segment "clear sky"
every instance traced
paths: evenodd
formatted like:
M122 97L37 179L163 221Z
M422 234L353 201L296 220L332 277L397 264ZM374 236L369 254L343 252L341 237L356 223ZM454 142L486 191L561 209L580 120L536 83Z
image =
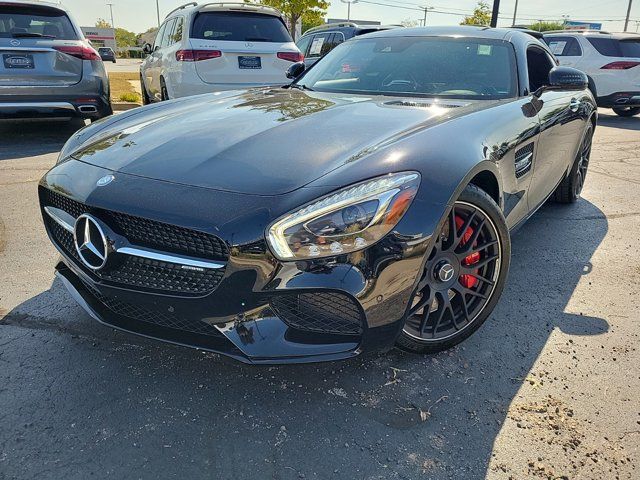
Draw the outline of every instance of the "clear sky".
M420 0L361 0L351 6L351 19L378 20L385 24L399 23L404 20L421 20L424 14L417 9L424 4L435 8L428 13L427 25L449 25L458 24L465 14L472 13L477 0L428 0L424 2ZM622 32L628 4L628 0L519 0L517 23L532 23L535 19L554 20L561 20L563 15L569 15L569 20L581 20L603 23L603 29ZM156 0L63 0L62 2L70 9L82 26L93 26L98 18L110 19L108 3L113 3L114 25L139 33L157 25L156 12ZM510 25L513 17L515 0L501 0L499 27ZM331 0L331 5L328 11L328 18L347 18L347 5L338 0ZM158 0L162 19L170 10L186 2L186 0ZM640 1L636 0L632 8L629 31L635 32L640 22Z

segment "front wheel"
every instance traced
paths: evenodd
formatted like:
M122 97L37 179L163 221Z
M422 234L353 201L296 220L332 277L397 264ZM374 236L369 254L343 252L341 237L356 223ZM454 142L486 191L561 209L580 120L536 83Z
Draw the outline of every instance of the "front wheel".
M640 107L617 107L612 110L618 115L622 117L631 117L637 115L640 111Z
M585 182L589 164L592 144L593 132L593 126L590 122L583 135L582 140L570 171L564 178L553 193L553 200L559 203L572 203L577 201L580 197Z
M488 194L474 185L468 185L448 213L445 221L439 231L434 234L435 243L424 266L420 280L412 298L403 329L397 341L399 348L418 353L433 353L447 349L461 342L479 328L492 312L499 299L505 284L510 262L510 239L505 220L499 208Z

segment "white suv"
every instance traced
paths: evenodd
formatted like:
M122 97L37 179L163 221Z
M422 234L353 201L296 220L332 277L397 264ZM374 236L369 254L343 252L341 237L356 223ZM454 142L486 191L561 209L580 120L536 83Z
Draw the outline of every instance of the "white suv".
M619 116L632 116L640 113L640 35L627 33L611 33L596 31L565 31L545 34L544 39L561 64L579 69L588 75L590 88L597 100L598 106L613 109Z
M216 91L249 88L259 86L283 85L290 82L286 77L285 72L292 62L302 61L303 57L290 36L280 12L267 6L238 3L210 4L199 5L193 1L170 12L158 30L153 46L146 44L145 51L148 55L141 65L141 83L144 103Z

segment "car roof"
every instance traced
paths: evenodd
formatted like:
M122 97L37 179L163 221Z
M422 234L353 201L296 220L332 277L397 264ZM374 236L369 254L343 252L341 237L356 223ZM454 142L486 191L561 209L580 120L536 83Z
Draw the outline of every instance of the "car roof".
M53 8L67 12L67 8L58 1L31 0L2 0L2 5L7 6L11 5L22 6L36 6L48 8Z
M283 18L282 13L276 9L268 6L255 4L236 2L224 2L199 4L194 1L180 6L171 11L166 15L165 19L178 14L183 13L183 11L196 12L218 12L227 11L247 13L258 13Z
M358 24L354 22L339 22L335 23L329 23L310 28L303 33L301 37L318 33L324 33L334 31L341 31L350 29L355 30L365 30L370 31L385 30L404 27L401 25L385 25L363 24Z
M544 36L563 36L572 35L588 37L611 38L621 40L637 39L640 40L640 34L628 32L611 32L596 30L563 30L561 31L555 31L545 32Z
M437 27L419 27L392 29L374 32L367 34L367 38L378 37L407 36L446 36L468 38L480 38L510 41L515 38L526 39L530 39L533 37L522 30L503 28L494 28L486 26L441 26Z

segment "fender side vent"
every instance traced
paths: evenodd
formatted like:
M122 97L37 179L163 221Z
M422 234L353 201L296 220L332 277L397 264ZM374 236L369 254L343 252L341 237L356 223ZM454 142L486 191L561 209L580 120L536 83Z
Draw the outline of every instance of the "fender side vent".
M534 146L533 142L526 145L515 152L515 174L516 178L521 178L531 170L534 150Z

